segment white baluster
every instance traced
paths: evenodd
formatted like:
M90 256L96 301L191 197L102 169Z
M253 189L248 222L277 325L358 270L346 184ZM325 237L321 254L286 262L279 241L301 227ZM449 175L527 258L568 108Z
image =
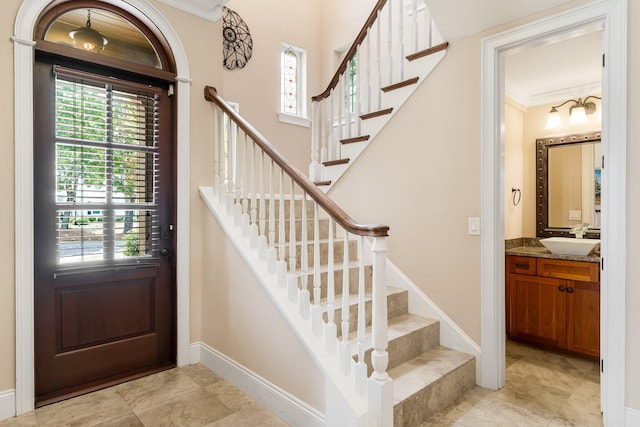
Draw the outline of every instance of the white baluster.
M424 16L425 21L426 33L426 44L427 44L426 48L432 47L433 45L433 29L434 31L433 24L434 24L430 13L426 7L425 6L424 12L425 18Z
M226 172L226 183L225 187L227 204L226 207L228 215L233 215L234 211L234 186L236 153L235 154L234 144L236 132L236 124L227 116L228 128L229 128L227 140L225 146Z
M356 125L356 136L361 136L361 123L362 121L358 118L361 114L361 97L362 89L361 91L362 79L361 63L362 61L362 50L359 45L356 55L357 59L355 65L355 78L356 82L355 87L355 117L353 118L357 124Z
M389 0L387 4L388 15L387 42L387 49L388 71L388 80L387 84L389 85L393 84L393 6L393 0Z
M237 135L236 137L236 165L235 170L236 174L235 185L235 197L234 220L236 226L240 226L242 218L243 181L244 165L244 145Z
M320 153L320 138L322 127L322 122L320 118L320 114L318 102L312 102L312 132L311 155L311 163L309 167L309 178L313 181L321 181L321 170L319 161Z
M337 327L335 321L335 283L334 276L335 272L334 257L334 228L333 218L329 216L328 245L328 255L327 298L327 310L328 318L325 335L326 346L330 354L335 354L336 349Z
M374 417L376 425L389 426L393 425L393 386L386 370L388 366L389 357L386 350L388 345L387 320L386 273L386 242L384 237L375 237L372 248L373 258L373 289L372 312L372 348L371 359L373 371L369 381L368 395L370 408L375 411Z
M249 148L248 135L243 134L244 155L243 168L243 189L242 212L242 235L245 237L249 236L250 230L249 200L250 194L250 183L249 179L250 173L249 171L251 154Z
M259 223L258 236L259 257L264 260L267 255L267 243L266 218L265 207L266 203L265 180L265 170L264 166L265 156L264 152L261 148L259 155L259 168L258 172L259 194L259 200L258 204L259 210Z
M285 210L284 175L284 171L280 168L279 205L279 221L278 232L279 236L278 240L279 244L278 277L279 286L283 288L287 286L287 269L285 247L286 249L285 228Z
M289 220L290 228L289 257L289 269L288 294L290 301L295 302L298 300L298 284L296 274L296 233L295 226L296 228L295 219L295 184L293 178L291 178L290 193L290 216Z
M320 252L320 246L319 213L318 204L313 200L314 212L314 222L313 226L314 230L314 238L313 277L313 295L312 318L312 329L315 335L319 337L322 335L322 308L320 304L321 297Z
M308 287L309 273L309 261L308 256L309 244L308 239L307 214L306 203L307 195L306 191L303 191L302 206L301 211L302 221L301 239L302 239L300 247L301 255L301 280L302 278L301 290L299 300L299 307L301 316L305 319L308 319L310 314L310 292Z
M328 160L328 151L330 146L331 134L331 112L327 112L330 106L331 98L321 100L322 122L323 126L322 131L322 140L321 157L320 162L324 162ZM320 180L322 180L321 171L320 173Z
M275 209L276 211L274 190L275 186L275 164L272 158L269 162L270 167L269 168L269 236L268 243L269 247L268 256L268 263L269 273L276 273L277 263L276 237L275 239L276 230Z
M345 130L343 138L350 138L352 135L351 118L352 114L351 103L351 77L350 62L345 73L343 76L343 84L345 96L344 95L345 111ZM339 144L340 147L343 144ZM342 156L340 154L339 158Z
M222 144L221 131L223 124L222 114L223 114L222 110L216 107L214 114L215 123L214 140L214 148L213 153L214 157L213 162L213 169L214 175L213 190L214 194L219 195L220 176L219 175L219 145Z
M358 241L359 258L358 269L358 308L357 331L357 341L358 359L356 367L356 388L360 395L364 395L367 375L367 367L364 361L365 347L366 349L365 340L366 321L365 310L365 279L364 256L364 237L361 235Z
M345 138L344 126L345 109L345 80L343 75L338 83L338 124L337 122L338 130L338 137L335 144L335 155L334 159L340 159L340 141Z
M366 72L367 98L367 106L366 111L367 113L372 111L372 97L373 91L372 86L372 82L371 63L372 59L371 38L371 28L368 32L366 39L366 49L367 53Z
M381 89L383 85L382 70L382 66L381 59L382 61L381 46L381 26L380 11L378 14L376 21L376 51L377 69L378 77L377 81L377 85L374 89L376 94L377 101L376 110L380 110L382 105L381 98Z
M329 124L331 131L330 145L329 147L328 160L332 160L336 159L335 154L335 149L338 142L339 122L339 115L340 114L336 113L337 109L335 103L339 101L337 96L335 96L336 89L334 87L330 94L330 120Z
M257 217L258 213L257 208L257 183L256 160L256 143L252 140L250 159L250 172L251 180L250 184L251 188L250 220L251 221L250 232L250 243L252 247L257 248L258 242L257 238L259 233L257 222Z
M399 35L398 42L398 49L399 51L397 56L399 65L399 72L400 74L399 81L404 81L404 58L405 54L404 41L404 6L403 1L398 1L398 31Z
M348 239L349 233L344 229L343 271L342 286L342 307L341 311L342 321L342 340L340 344L340 362L341 368L344 374L350 373L351 357L351 351L349 341L349 323L350 319L349 308L349 296L350 292L349 287L349 248Z
M418 21L417 0L412 0L412 28L413 50L414 53L419 51L419 40Z

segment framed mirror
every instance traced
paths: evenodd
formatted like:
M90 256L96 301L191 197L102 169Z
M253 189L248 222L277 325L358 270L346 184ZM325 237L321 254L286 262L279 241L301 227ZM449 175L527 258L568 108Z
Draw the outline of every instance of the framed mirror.
M601 178L601 132L590 133L551 138L536 139L536 228L538 237L564 236L571 237L570 231L573 226L588 223L590 228L584 238L600 238L601 213L600 208Z

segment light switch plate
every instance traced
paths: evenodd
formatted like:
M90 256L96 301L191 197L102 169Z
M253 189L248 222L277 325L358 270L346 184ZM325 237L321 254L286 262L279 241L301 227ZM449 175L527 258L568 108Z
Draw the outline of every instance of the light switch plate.
M468 234L471 235L480 235L480 218L476 217L469 217L468 220Z

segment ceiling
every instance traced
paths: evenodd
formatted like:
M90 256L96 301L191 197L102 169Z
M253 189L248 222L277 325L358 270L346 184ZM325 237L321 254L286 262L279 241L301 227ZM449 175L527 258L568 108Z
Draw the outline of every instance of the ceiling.
M602 30L590 33L542 46L524 49L506 56L505 83L507 95L524 106L540 105L600 93L602 46ZM434 19L444 39L451 42L542 11L568 3L573 0L424 0Z
M602 52L602 29L583 35L554 43L523 50L505 57L505 87L507 95L519 103L526 107L545 104L592 95L601 94Z

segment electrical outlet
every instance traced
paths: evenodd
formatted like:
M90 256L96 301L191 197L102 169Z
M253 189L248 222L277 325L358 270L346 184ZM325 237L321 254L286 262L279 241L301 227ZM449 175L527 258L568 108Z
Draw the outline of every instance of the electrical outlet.
M581 210L569 210L569 220L581 221Z

